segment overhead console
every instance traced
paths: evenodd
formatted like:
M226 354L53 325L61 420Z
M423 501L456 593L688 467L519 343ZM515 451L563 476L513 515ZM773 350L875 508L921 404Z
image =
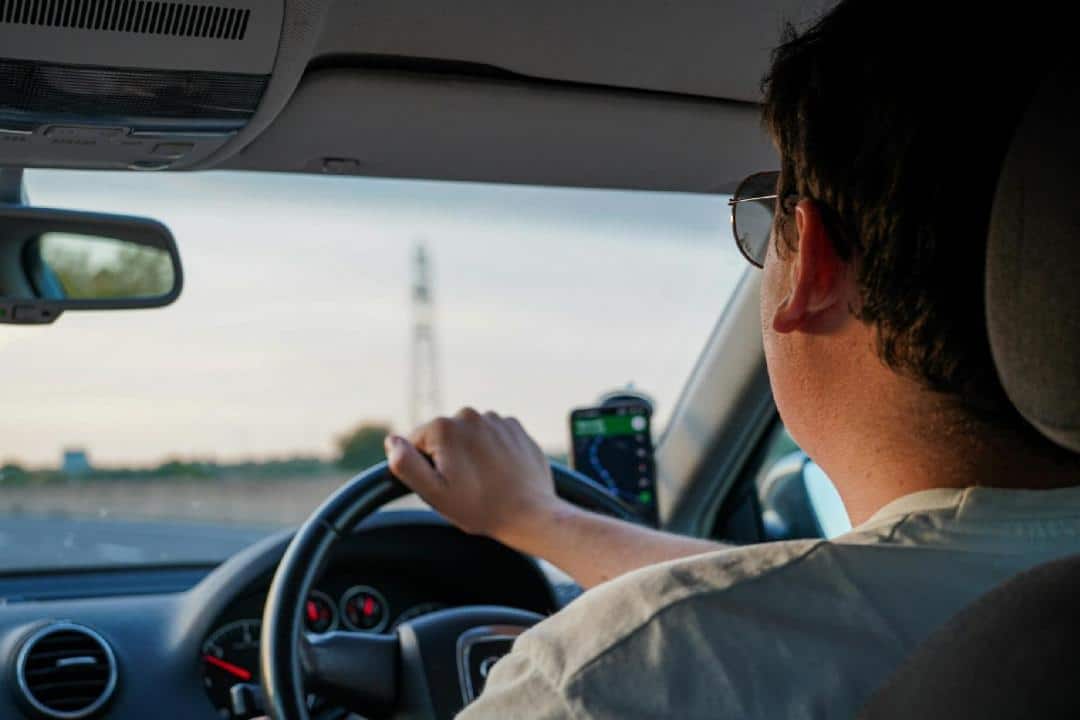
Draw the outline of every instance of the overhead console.
M272 73L281 33L284 0L0 0L0 166L42 166L93 169L183 169L206 159L248 124L260 103Z

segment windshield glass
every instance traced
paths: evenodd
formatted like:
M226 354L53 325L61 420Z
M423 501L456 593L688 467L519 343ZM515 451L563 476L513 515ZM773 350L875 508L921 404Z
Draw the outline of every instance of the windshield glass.
M165 222L176 236L185 272L184 293L171 308L122 312L69 312L47 327L0 326L0 360L7 376L0 426L0 570L89 565L215 562L277 528L296 524L355 471L382 458L381 439L388 429L406 433L415 420L468 405L516 416L553 457L566 457L568 412L628 383L653 398L657 436L745 265L730 238L725 197L249 173L158 174L27 171L27 189L34 205L150 216Z

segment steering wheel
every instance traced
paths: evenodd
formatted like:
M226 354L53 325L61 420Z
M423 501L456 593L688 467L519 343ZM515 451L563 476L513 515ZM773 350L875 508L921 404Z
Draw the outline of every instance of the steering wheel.
M431 720L450 718L474 698L493 662L508 652L515 637L544 618L535 613L501 606L470 606L445 609L402 624L393 635L339 631L317 636L307 636L303 623L304 604L333 547L361 521L388 503L411 492L391 474L385 461L357 475L316 509L298 530L281 559L271 585L262 620L260 662L266 709L273 720L310 720L306 692L315 694L365 717L393 716ZM551 465L557 494L574 504L627 521L639 522L632 509L587 477L555 462Z

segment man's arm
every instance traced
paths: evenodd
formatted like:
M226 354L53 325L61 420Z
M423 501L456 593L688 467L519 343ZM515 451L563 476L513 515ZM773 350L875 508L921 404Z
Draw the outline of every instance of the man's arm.
M565 571L586 589L625 573L655 563L721 549L716 543L656 531L588 512L556 497L548 459L516 420L491 413L481 414L467 408L452 418L439 418L416 430L408 440L394 435L386 439L387 456L392 472L444 516L466 532L489 536L519 551L545 559ZM434 467L421 453L432 457Z

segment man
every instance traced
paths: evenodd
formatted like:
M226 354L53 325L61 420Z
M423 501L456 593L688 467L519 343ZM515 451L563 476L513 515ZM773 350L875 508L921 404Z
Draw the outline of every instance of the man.
M801 35L790 29L767 78L764 119L782 157L779 178L759 177L778 198L771 238L738 237L747 258L764 266L761 306L765 352L777 405L789 432L833 479L857 528L832 542L802 541L736 548L641 529L575 509L554 496L547 460L516 421L469 410L421 426L409 439L389 437L386 448L392 471L457 526L554 562L591 590L561 612L527 632L493 671L486 690L461 718L557 718L698 717L769 718L852 717L908 651L964 605L1023 568L1080 550L1080 481L1076 458L1042 439L1022 421L1003 395L991 361L983 316L983 259L988 215L1000 162L1039 65L1037 57L1004 51L1025 14L980 7L977 26L966 10L943 3L846 0Z

